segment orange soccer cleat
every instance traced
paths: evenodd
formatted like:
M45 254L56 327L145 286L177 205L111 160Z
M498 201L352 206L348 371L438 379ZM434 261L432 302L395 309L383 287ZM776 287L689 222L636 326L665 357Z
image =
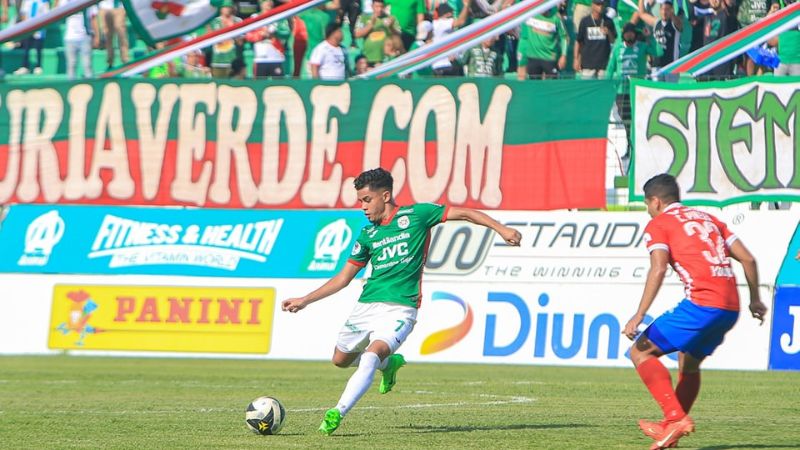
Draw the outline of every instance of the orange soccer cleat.
M682 418L682 419L664 424L662 434L657 437L649 450L659 450L669 448L676 446L680 438L694 432L695 428L693 420L687 415Z

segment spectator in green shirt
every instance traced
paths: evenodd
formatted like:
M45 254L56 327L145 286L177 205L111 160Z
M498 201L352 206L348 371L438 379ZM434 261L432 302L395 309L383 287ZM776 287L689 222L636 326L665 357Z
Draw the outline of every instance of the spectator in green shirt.
M410 48L415 38L417 23L425 20L426 6L424 0L386 0L386 4L389 8L389 14L396 18L398 24L401 30L401 35L403 42L404 48Z
M782 32L777 38L770 40L769 44L773 46L777 46L777 52L780 59L780 64L774 72L774 76L800 76L800 26ZM777 11L778 8L773 8Z
M384 42L392 36L401 34L401 30L395 17L387 14L385 6L384 0L373 0L372 5L373 12L361 14L356 25L355 38L364 39L362 48L367 60L369 67L373 67L383 61L385 56L384 51Z
M308 63L312 52L326 37L326 31L329 25L336 22L337 11L339 6L339 0L335 0L324 5L301 12L298 16L305 26L307 37L307 41L306 52L303 61L301 71L301 75L306 76L310 76L310 69Z
M537 77L544 79L554 77L566 67L566 59L568 44L568 37L564 21L557 12L556 8L552 8L544 13L536 15L529 19L521 26L520 41L518 52L519 67L517 73L520 80Z
M229 39L218 42L212 46L211 59L211 70L214 78L226 78L230 75L231 64L239 55L245 38L241 36L234 39ZM235 10L232 0L223 0L220 9L219 16L212 19L207 28L209 32L229 27L237 23L242 22L240 18L234 15Z
M615 41L606 71L606 77L617 81L617 91L616 104L618 113L625 127L628 142L626 156L630 153L630 128L631 114L629 81L631 77L643 77L647 75L647 58L657 56L657 51L651 41L644 42L640 40L636 26L630 22L623 27L622 40Z
M483 41L480 46L474 47L470 49L463 55L461 63L464 67L465 76L470 77L494 77L502 74L502 57L494 48L497 38L496 36Z
M774 2L771 0L737 0L737 19L740 28L746 27L765 17L769 11ZM745 69L747 76L760 75L764 73L766 68L758 65L748 56L743 54Z

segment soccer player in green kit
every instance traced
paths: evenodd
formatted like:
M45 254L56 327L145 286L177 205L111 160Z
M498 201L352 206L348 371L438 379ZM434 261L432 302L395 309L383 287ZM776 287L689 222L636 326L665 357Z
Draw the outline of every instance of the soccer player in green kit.
M421 278L429 243L429 229L446 220L464 220L493 229L511 246L520 246L521 235L517 230L503 225L482 212L470 209L426 203L398 207L393 198L393 179L389 172L381 168L362 172L354 182L361 208L371 223L363 228L343 269L319 288L303 297L282 301L282 310L294 313L317 301L336 293L348 285L369 261L372 265L372 273L365 285L359 300L339 334L332 361L339 368L357 366L335 407L327 411L319 429L320 434L331 435L339 426L342 419L368 389L377 370L383 372L379 392L383 394L390 392L396 381L397 372L405 363L403 356L395 353L414 327L421 298Z

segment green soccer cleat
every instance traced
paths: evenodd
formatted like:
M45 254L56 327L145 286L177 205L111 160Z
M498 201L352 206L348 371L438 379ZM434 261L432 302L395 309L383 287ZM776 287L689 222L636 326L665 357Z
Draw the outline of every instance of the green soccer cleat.
M339 426L341 422L342 417L340 412L338 409L334 408L327 411L323 420L318 430L322 435L330 436Z
M397 371L406 364L404 357L400 354L389 355L386 368L382 370L383 374L379 388L379 393L384 394L390 392L396 383Z

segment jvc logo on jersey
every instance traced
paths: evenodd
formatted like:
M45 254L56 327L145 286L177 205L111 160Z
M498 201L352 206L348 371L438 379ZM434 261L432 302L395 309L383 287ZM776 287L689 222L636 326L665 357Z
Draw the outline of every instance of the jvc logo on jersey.
M435 227L432 231L431 242L425 268L426 273L440 275L466 275L476 270L484 261L490 249L494 238L492 230L476 225L457 225L448 223Z
M63 235L65 228L64 222L55 209L42 215L33 220L29 225L26 232L24 251L17 263L21 266L43 266L47 264L50 256L55 245L59 243Z
M381 250L381 254L375 259L379 262L381 262L393 259L399 256L400 257L407 256L409 252L408 249L408 242L401 242L396 244L384 247Z
M312 271L332 271L336 269L342 252L347 249L351 241L352 236L352 232L348 224L345 219L339 219L327 225L319 231L315 239L314 256L312 260L307 266L307 270Z

